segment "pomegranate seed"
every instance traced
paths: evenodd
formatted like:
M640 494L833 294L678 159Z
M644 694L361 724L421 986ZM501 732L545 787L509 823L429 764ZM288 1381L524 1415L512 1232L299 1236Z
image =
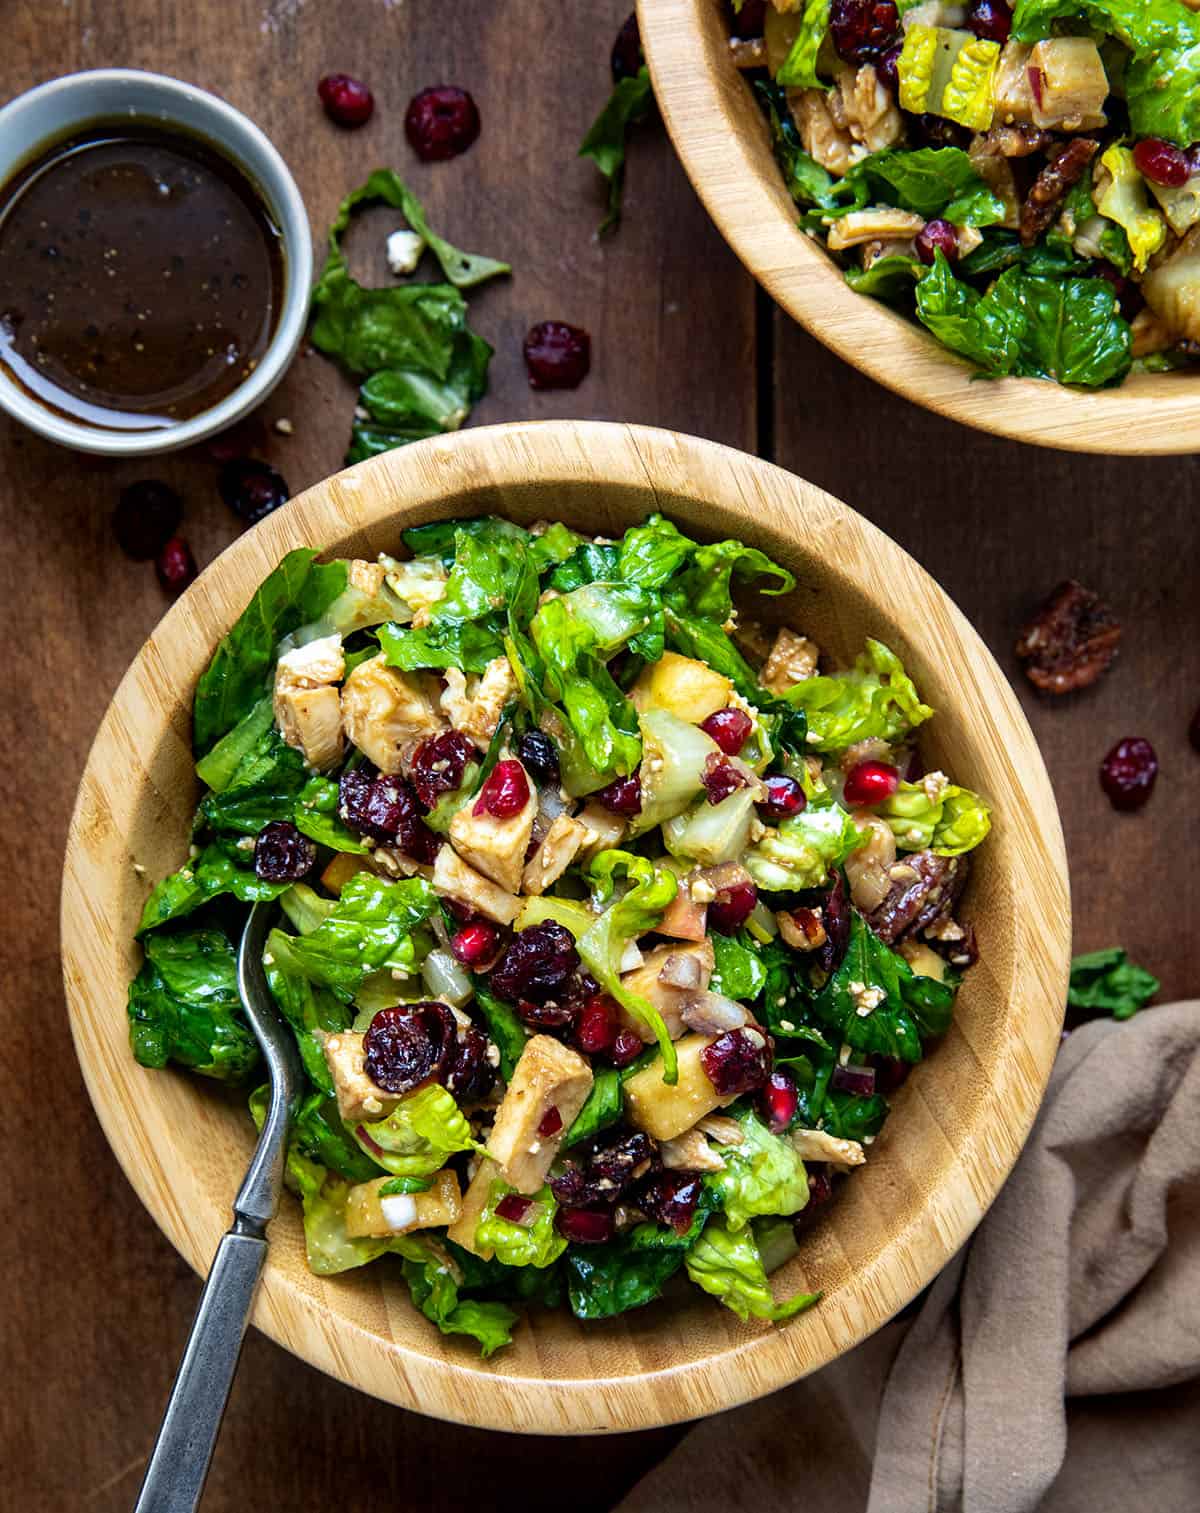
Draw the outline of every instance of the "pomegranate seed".
M786 1130L795 1118L798 1106L798 1090L795 1081L787 1071L775 1070L770 1075L760 1097L767 1125L771 1132L778 1134Z
M607 996L600 994L589 999L582 1011L576 1034L577 1044L585 1054L595 1055L610 1049L616 1037L615 1006Z
M498 762L482 788L473 810L476 815L489 814L499 819L507 819L519 814L525 807L530 797L530 785L520 762L515 760L504 760Z
M176 595L186 589L197 576L197 568L189 546L182 537L173 537L163 546L156 559L155 570L162 588L169 593Z
M885 801L897 792L900 780L898 769L890 764L874 761L864 761L854 766L846 776L843 790L846 803L855 808L876 805Z
M1188 733L1190 742L1194 749L1200 752L1200 708L1198 708L1190 724Z
M619 30L612 49L610 60L611 75L614 83L620 83L622 79L636 76L642 64L642 52L639 27L636 13L631 13Z
M743 0L741 8L731 19L730 24L731 35L743 39L763 36L766 17L766 0Z
M917 256L922 263L932 266L936 259L936 252L940 250L949 262L957 261L958 251L957 232L951 223L942 219L935 219L928 222L915 239L915 249Z
M749 715L734 706L714 712L699 727L712 738L726 756L736 756L740 751L751 733L753 723Z
M831 33L836 51L847 62L862 64L879 57L895 40L900 24L898 8L894 0L833 0L830 16Z
M1192 175L1192 169L1187 152L1160 139L1148 138L1137 143L1133 150L1133 158L1136 166L1146 179L1165 187L1182 187Z
M807 797L801 784L787 775L777 774L765 778L767 798L757 806L760 814L769 820L781 820L801 813L806 807Z
M537 1206L530 1198L514 1193L510 1193L501 1198L495 1209L496 1215L500 1218L519 1225L526 1225L531 1222L530 1213Z
M630 1064L646 1049L638 1033L628 1029L622 1029L616 1035L609 1054L614 1065L621 1068Z
M771 1071L772 1050L766 1034L760 1028L749 1026L726 1032L708 1045L700 1054L701 1064L710 1083L721 1096L731 1096L755 1091L767 1084Z
M706 791L708 804L716 806L739 789L747 785L747 777L729 762L712 753L706 760L706 764L702 779Z
M551 1106L547 1111L538 1126L537 1132L540 1137L550 1138L559 1133L563 1127L563 1121L559 1109L555 1106Z
M1012 26L1012 13L1005 0L975 0L968 13L967 24L976 37L1004 44L1009 38Z
M1126 738L1116 744L1104 759L1100 769L1100 783L1115 809L1129 811L1142 807L1151 796L1158 772L1158 762L1153 746L1143 738Z
M500 946L500 934L497 928L489 923L479 922L465 925L451 938L450 949L455 958L463 965L472 968L478 968L495 956Z
M707 922L710 928L724 935L732 935L743 925L756 906L757 900L757 891L753 883L743 883L730 888L719 890L715 898L708 905Z
M225 504L241 518L251 524L256 523L288 501L290 492L286 481L277 470L263 461L251 457L228 462L222 466L218 475L218 490Z
M445 161L466 151L478 138L481 124L478 109L471 95L458 87L442 85L424 89L413 97L406 112L405 125L406 136L415 153L424 161Z
M899 91L898 63L903 49L903 44L899 44L886 51L875 65L877 76L882 83L896 95Z
M608 1209L563 1208L557 1212L556 1221L560 1233L571 1243L598 1244L611 1240L615 1230L615 1223L612 1211Z
M318 83L317 92L326 114L335 124L350 128L362 126L370 117L374 108L374 100L370 89L354 77L341 73L325 75Z
M531 327L525 338L523 350L531 388L538 390L575 388L584 380L590 368L590 336L587 330L559 321L539 322Z
M606 808L625 817L633 817L641 812L642 804L640 776L636 773L628 777L617 779L595 794L595 798Z
M157 480L148 479L133 483L122 490L113 517L113 528L119 545L124 553L135 561L153 560L173 536L182 516L182 502L179 495L167 485Z

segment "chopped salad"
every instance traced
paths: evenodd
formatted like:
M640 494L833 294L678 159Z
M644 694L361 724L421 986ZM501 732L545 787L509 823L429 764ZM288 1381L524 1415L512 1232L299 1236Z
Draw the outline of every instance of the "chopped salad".
M1163 371L1193 362L1200 347L1200 10L1180 0L803 0L734 0L732 48L740 67L762 71L757 84L786 184L802 212L800 225L838 260L851 287L910 313L945 346L971 360L988 376L1037 376L1087 388L1119 384L1132 369Z
M850 668L822 670L820 648L792 627L765 630L752 608L794 588L793 574L738 540L700 544L656 514L615 540L489 517L435 522L403 532L404 557L322 562L307 548L286 555L218 648L194 693L194 742L202 795L188 861L149 894L138 934L145 955L127 1005L135 1058L248 1087L256 1119L266 1106L255 1041L239 1009L234 950L247 903L277 899L281 914L263 952L269 986L298 1043L309 1087L291 1127L286 1180L302 1204L309 1267L323 1277L396 1255L416 1306L443 1332L471 1336L487 1355L509 1342L520 1305L567 1306L582 1320L603 1319L653 1301L677 1272L745 1319L782 1320L814 1304L813 1294L775 1298L768 1275L796 1250L796 1231L842 1176L868 1161L893 1089L949 1024L962 973L976 958L973 930L956 916L971 851L989 833L988 803L941 772L921 773L914 739L931 714L893 650L871 639Z

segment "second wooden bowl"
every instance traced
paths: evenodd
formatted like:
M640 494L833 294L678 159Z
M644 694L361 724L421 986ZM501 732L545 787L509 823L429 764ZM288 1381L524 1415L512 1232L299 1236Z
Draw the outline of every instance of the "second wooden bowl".
M271 1252L253 1321L281 1345L345 1382L410 1409L477 1426L544 1433L639 1429L708 1414L771 1391L835 1359L904 1307L960 1247L998 1191L1030 1130L1058 1043L1069 959L1069 905L1061 830L1046 771L1015 697L972 627L936 584L892 541L842 504L775 467L710 443L664 432L596 423L540 423L473 430L393 451L315 486L234 543L166 615L119 686L87 763L69 836L62 901L63 963L72 1027L89 1092L109 1141L150 1214L194 1269L207 1268L254 1141L244 1102L183 1073L144 1071L130 1056L124 1007L128 982L139 962L133 935L149 886L186 856L196 792L189 739L192 689L218 641L286 550L308 543L339 556L395 551L407 524L490 511L527 524L543 516L610 537L659 509L705 539L740 536L794 569L800 585L772 614L805 630L835 659L850 659L871 633L896 648L937 714L921 744L926 761L992 798L996 828L979 855L965 910L977 927L982 959L966 978L951 1031L905 1084L867 1166L857 1173L776 1280L782 1289L823 1289L820 1306L780 1329L743 1325L714 1301L682 1283L662 1304L587 1327L565 1313L538 1312L521 1323L512 1348L483 1364L466 1341L443 1337L413 1309L389 1261L327 1280L307 1271L298 1206L288 1195L271 1231Z
M824 249L798 229L799 211L788 193L773 155L766 123L748 85L730 60L725 0L637 0L641 34L658 104L683 166L710 215L748 270L788 314L846 361L903 396L949 418L1014 439L1069 450L1118 454L1162 454L1194 451L1200 441L1200 373L1136 374L1114 389L1088 392L1030 378L979 382L977 368L940 345L924 328L872 298L854 293Z

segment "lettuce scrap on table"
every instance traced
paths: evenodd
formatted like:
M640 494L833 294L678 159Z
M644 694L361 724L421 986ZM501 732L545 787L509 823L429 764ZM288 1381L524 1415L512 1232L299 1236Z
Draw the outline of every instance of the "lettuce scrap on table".
M1200 13L1183 0L1011 0L978 12L929 0L897 5L892 28L880 9L831 6L827 0L768 0L761 43L738 43L767 118L780 171L799 212L799 227L834 255L852 289L904 311L987 377L1037 377L1087 389L1117 385L1134 369L1164 371L1195 362L1200 330Z
M278 904L262 957L269 989L297 1041L307 1082L290 1130L286 1183L300 1202L309 1267L323 1277L378 1262L391 1267L430 1324L491 1354L510 1342L522 1309L567 1306L581 1321L603 1321L693 1285L749 1324L786 1321L818 1302L811 1290L773 1288L770 1274L798 1251L794 1230L869 1153L888 1116L890 1091L950 1026L957 989L978 948L958 908L970 860L992 825L987 800L939 772L919 774L915 742L933 714L897 651L875 639L840 667L784 619L795 576L751 543L699 541L656 513L613 540L487 516L428 522L405 531L394 556L323 563L307 548L284 556L219 645L195 689L192 727L200 796L183 865L149 890L137 936L144 959L128 990L132 1055L147 1068L177 1067L244 1090L260 1123L268 1092L237 994L236 947L250 903ZM1079 962L1078 993L1123 1013L1147 986L1118 952ZM346 352L370 353L371 327L355 296L347 301ZM447 275L463 280L489 271L443 247ZM404 213L438 249L411 202Z

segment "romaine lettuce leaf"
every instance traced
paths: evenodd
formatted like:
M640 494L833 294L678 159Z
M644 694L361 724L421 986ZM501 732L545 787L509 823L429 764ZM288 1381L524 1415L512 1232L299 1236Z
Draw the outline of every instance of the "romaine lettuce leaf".
M501 1300L484 1301L462 1297L440 1247L431 1239L415 1234L397 1237L390 1246L403 1257L403 1271L414 1304L445 1335L463 1335L478 1341L484 1360L511 1342L511 1332L519 1316Z
M315 774L306 783L297 796L291 818L299 830L317 843L339 852L358 855L368 854L372 847L363 841L338 818L339 786L337 781Z
M530 1224L520 1224L507 1220L495 1212L502 1198L517 1191L500 1179L491 1184L487 1202L476 1227L475 1242L480 1249L492 1251L502 1264L515 1267L531 1266L542 1268L552 1265L567 1247L567 1241L557 1231L555 1225L556 1201L548 1185L543 1186L530 1200L535 1206Z
M753 670L738 650L731 638L719 623L690 613L672 605L665 605L666 640L669 647L683 655L706 662L713 670L729 678L739 695L762 708L764 695Z
M551 571L547 585L563 594L589 583L617 581L618 548L614 545L585 543L576 548L572 554Z
M660 1296L665 1282L682 1267L685 1255L682 1249L636 1249L627 1237L604 1244L569 1247L565 1257L570 1305L575 1316L584 1320L609 1318L650 1303Z
M620 219L629 130L650 117L656 105L647 66L643 63L636 75L621 79L615 86L608 100L582 140L578 155L592 160L609 185L608 212L599 229L601 236L614 228Z
M846 178L870 184L871 197L930 219L943 218L954 223L982 227L1003 223L1007 213L1003 202L983 181L963 149L952 147L888 150L874 153L853 166Z
M379 1165L360 1149L341 1121L335 1099L317 1091L303 1099L297 1107L290 1131L290 1142L302 1156L352 1183L369 1181L381 1175ZM257 1128L262 1129L270 1093L269 1084L265 1084L250 1093L249 1108Z
M269 882L259 878L253 869L252 853L240 850L230 840L215 840L181 868L158 883L146 902L137 934L141 937L167 923L187 916L212 899L228 893L241 902L269 901L287 890L288 884Z
M1017 364L1019 353L1019 336L1013 326L1011 312L956 278L943 254L938 250L933 266L916 285L916 309L918 317L943 345L979 364L987 373L998 376L1012 372Z
M199 818L213 833L254 836L269 822L292 819L297 797L307 782L308 774L300 752L287 745L272 725L259 738L243 757L229 784L220 792L209 792L200 803Z
M816 751L840 750L855 742L874 736L893 742L932 716L933 710L921 702L898 657L882 643L868 637L865 652L859 656L852 671L836 675L819 675L804 680L787 690L783 701L805 710L808 722L807 744Z
M854 1095L840 1089L829 1088L821 1110L821 1127L834 1137L862 1142L866 1137L874 1137L882 1127L889 1112L889 1104L880 1093L869 1096Z
M391 883L364 870L348 880L336 905L311 933L294 938L292 956L299 969L314 982L329 988L348 1002L369 973L385 969L412 973L418 962L413 932L435 910L436 898L430 885L421 877Z
M820 52L829 27L831 0L805 0L799 28L788 54L776 75L776 82L790 88L829 88L829 84L818 76L817 69Z
M854 824L849 814L835 803L819 807L812 804L799 814L782 821L745 852L742 860L756 885L766 891L805 890L822 886L833 868L840 865L867 838Z
M719 1198L727 1227L733 1231L741 1230L757 1215L789 1216L802 1210L808 1202L808 1186L805 1167L790 1141L770 1132L752 1110L735 1108L729 1111L741 1127L744 1141L739 1145L719 1148L726 1167L705 1177L705 1182Z
M497 1046L500 1056L500 1072L506 1083L510 1081L528 1038L528 1033L513 1008L493 994L487 986L487 979L473 974L474 1004L486 1025L489 1038Z
M419 1177L429 1176L441 1169L454 1152L476 1148L468 1123L451 1094L439 1084L429 1084L406 1096L385 1119L363 1123L355 1127L354 1136L364 1151L379 1165L396 1176Z
M739 938L713 932L709 937L714 950L715 966L709 985L709 990L745 1004L750 1004L759 997L767 981L767 971L748 935L744 930Z
M143 1066L162 1069L171 1060L221 1082L241 1082L253 1070L259 1059L258 1046L243 1016L237 986L235 951L224 934L212 928L152 934L144 943L145 962L130 986L127 1008L133 1056Z
M716 1297L745 1322L752 1317L778 1323L805 1310L819 1301L820 1295L799 1293L779 1304L775 1302L768 1283L757 1241L752 1230L746 1227L735 1233L719 1216L710 1220L691 1251L686 1254L685 1263L689 1278L704 1291Z
M268 936L263 957L264 972L279 1009L295 1031L305 1069L314 1085L329 1097L335 1089L322 1050L313 1031L335 1032L349 1028L352 1016L346 1004L327 988L315 985L309 979L293 951L296 938L274 928Z
M759 550L732 539L696 547L689 562L667 584L664 594L676 610L693 616L697 615L724 624L733 614L732 579L744 583L763 578L775 580L773 586L761 587L758 591L773 596L789 593L795 586L795 577Z
M218 741L207 754L196 763L196 774L204 784L218 794L229 786L244 759L273 725L273 698L268 695L259 700L239 722L236 726Z
M758 81L756 86L768 117L775 155L790 193L798 205L831 207L838 202L834 178L804 149L787 101L785 90L774 81Z
M855 292L891 303L910 301L915 284L924 276L925 268L916 258L906 256L890 255L879 258L867 269L851 266L845 269L845 281Z
M1149 971L1129 961L1126 951L1121 948L1110 948L1076 956L1071 965L1068 1004L1074 1008L1094 1011L1103 1010L1110 1012L1115 1020L1127 1020L1144 1008L1159 990L1161 983Z
M939 855L951 856L963 854L980 844L991 829L990 807L979 795L952 784L947 785L934 803L923 784L901 781L895 794L877 806L874 812L888 823L900 849L907 851L932 849Z
M458 668L467 674L482 673L490 662L505 653L499 616L488 615L474 622L431 624L417 629L392 623L379 627L379 641L388 663L403 670Z
M560 1148L565 1150L617 1122L623 1111L623 1077L615 1067L594 1065L592 1086L584 1103L572 1124L562 1138Z

